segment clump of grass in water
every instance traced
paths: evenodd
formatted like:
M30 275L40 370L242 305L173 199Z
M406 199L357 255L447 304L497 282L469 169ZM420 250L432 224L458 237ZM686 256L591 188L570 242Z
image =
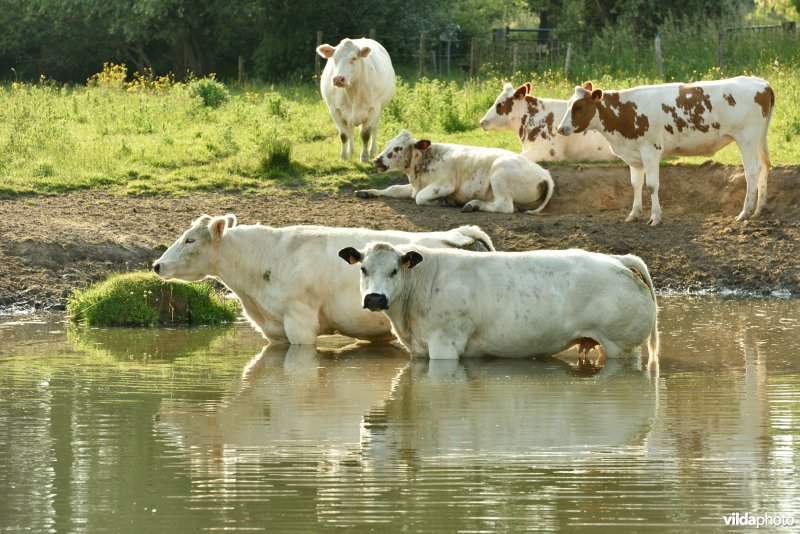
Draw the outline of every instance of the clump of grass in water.
M216 324L235 321L239 306L237 302L223 299L210 282L190 283L166 282L151 272L134 272L113 276L83 291L76 291L68 300L67 309L72 321L97 326L151 326L168 323L191 324Z

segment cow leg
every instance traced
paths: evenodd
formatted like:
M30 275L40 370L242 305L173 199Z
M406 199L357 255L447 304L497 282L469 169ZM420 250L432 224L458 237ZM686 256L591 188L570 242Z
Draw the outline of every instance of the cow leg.
M436 331L430 338L428 342L428 353L430 359L444 359L457 360L466 345L466 338L462 342L459 338L451 336L442 331Z
M362 145L362 150L360 156L360 160L365 163L370 163L370 154L369 145L373 132L372 128L366 126L362 126L360 134Z
M764 193L763 201L761 198L756 199L757 194L762 187L760 182L762 170L768 172L767 169L762 169L762 164L755 148L752 144L737 143L741 152L746 181L746 191L743 209L736 219L739 221L747 220L751 215L755 216L754 212L757 204L762 205L766 199L766 175L764 179L763 187Z
M514 213L514 199L523 204L528 204L527 200L536 201L532 198L525 198L531 196L525 193L525 181L518 178L512 176L498 175L493 175L490 180L494 200L490 202L477 199L471 200L464 205L461 211L464 212L481 211L505 213Z
M350 156L354 151L354 142L353 138L354 134L354 130L353 126L349 124L346 118L342 114L340 110L337 110L332 116L337 127L342 147L341 145L340 159L344 161L348 160Z
M380 190L376 189L360 190L355 191L356 196L363 199L379 197L400 198L414 198L413 187L411 184L405 184L403 185L394 185Z
M294 345L315 345L319 329L319 322L318 313L306 306L295 306L284 315L284 327L288 341Z
M651 216L648 225L653 226L658 225L661 220L661 209L658 194L659 186L660 158L660 154L643 154L646 185L651 197Z
M434 182L419 191L416 196L415 199L417 205L434 205L438 203L433 201L437 199L448 196L455 192L455 187L452 185L445 185Z
M642 189L644 181L644 168L641 166L630 165L630 177L633 190L633 203L632 210L624 222L629 222L638 221L642 212Z

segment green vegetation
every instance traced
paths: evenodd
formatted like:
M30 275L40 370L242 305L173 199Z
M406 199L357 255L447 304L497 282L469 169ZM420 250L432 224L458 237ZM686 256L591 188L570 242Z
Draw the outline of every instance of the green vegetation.
M239 304L234 301L222 299L210 282L189 283L165 282L152 272L136 272L112 276L102 282L83 291L77 291L69 298L67 308L72 321L90 325L131 326L151 326L164 323L199 324L216 324L235 321Z
M130 77L124 67L108 64L84 86L63 86L44 79L35 84L15 83L0 89L0 199L26 194L58 194L77 189L108 188L122 194L178 195L201 191L245 192L279 194L294 190L328 192L370 186L383 187L398 177L377 173L370 164L339 161L340 140L316 85L308 84L272 86L250 84L218 92L230 96L215 107L206 105L192 93L198 82L176 83L172 77L154 77L151 72ZM424 78L413 83L399 78L395 98L382 116L380 143L384 143L404 127L419 138L520 150L514 132L482 132L477 123L494 101L505 80L520 84L531 79L537 96L567 98L580 78L566 79L558 72L517 72L510 76L487 70L478 80L450 81ZM777 102L770 133L770 149L774 165L800 165L800 102L793 97L800 82L800 60L789 65L771 61L748 73L766 78L776 90ZM592 78L599 87L618 89L658 81L653 74L606 73ZM716 69L675 74L675 80L715 79L722 75ZM738 150L732 145L712 158L722 163L740 164ZM210 79L209 88L223 85ZM742 73L726 71L725 76Z

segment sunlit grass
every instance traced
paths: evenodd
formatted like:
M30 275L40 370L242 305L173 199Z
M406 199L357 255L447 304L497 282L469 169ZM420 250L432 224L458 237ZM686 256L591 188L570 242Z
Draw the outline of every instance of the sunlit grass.
M249 191L273 194L286 191L330 191L371 185L380 186L392 180L354 158L348 162L340 162L338 134L316 85L258 86L230 89L230 96L215 107L207 106L184 85L168 79L141 78L126 83L117 70L84 87L64 87L44 81L34 84L13 84L0 89L0 199L26 194L57 194L76 189L107 188L125 194L178 195L201 191ZM568 98L575 84L558 73L520 73L504 76L487 72L478 80L459 82L422 79L411 84L399 79L395 98L382 115L380 145L406 127L418 138L519 150L519 143L513 132L483 132L477 124L507 80L515 85L531 80L537 97ZM767 79L776 91L777 101L769 138L772 160L775 165L800 165L800 101L793 97L800 78L797 69L770 62L751 73ZM596 84L607 89L620 89L659 81L645 75L603 75L593 78ZM713 161L740 165L739 151L732 145L714 156ZM683 81L720 77L713 69L702 73L692 72ZM706 158L687 158L680 160L698 164ZM278 159L269 153L280 147Z

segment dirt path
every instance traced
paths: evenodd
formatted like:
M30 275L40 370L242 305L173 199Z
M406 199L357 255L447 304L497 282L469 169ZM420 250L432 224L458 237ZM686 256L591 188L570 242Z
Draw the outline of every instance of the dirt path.
M478 213L464 214L453 208L416 206L411 200L359 200L348 190L333 196L288 193L280 196L206 194L177 198L128 197L101 192L82 192L56 197L35 197L0 202L0 311L18 308L63 309L67 294L113 272L146 268L159 254L154 247L171 244L198 214L236 213L241 223L260 223L277 226L303 223L411 230L440 230L463 224L478 224L492 236L499 250L578 247L609 253L636 253L648 263L656 286L662 290L712 290L733 289L767 294L777 291L800 295L800 166L773 169L769 183L769 214L762 219L740 223L733 222L742 205L745 184L740 167L707 165L662 167L661 192L663 223L651 229L644 223L623 223L632 202L627 168L567 167L550 168L557 186L550 205L541 216Z

